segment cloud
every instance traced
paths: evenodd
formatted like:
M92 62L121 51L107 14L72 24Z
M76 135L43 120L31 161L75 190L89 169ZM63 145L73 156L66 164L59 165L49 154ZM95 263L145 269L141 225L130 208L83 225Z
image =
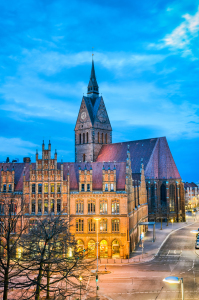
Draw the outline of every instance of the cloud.
M157 46L160 49L165 47L169 47L172 50L178 50L182 51L182 55L185 56L191 56L193 60L197 58L193 56L192 47L192 43L195 38L198 37L199 25L199 11L197 11L195 15L192 16L188 14L183 15L184 21L169 34L166 35Z
M182 100L175 103L169 99L174 95L180 97L181 95L180 87L177 85L173 85L169 86L165 89L158 88L154 83L138 82L132 82L128 87L122 86L119 87L111 85L104 85L103 87L105 103L108 98L108 110L110 119L113 123L114 126L129 128L132 127L155 128L157 132L163 136L167 136L169 139L178 140L184 138L190 139L199 137L199 131L198 127L199 117L197 113L199 108L199 105L192 104L185 100ZM125 105L116 106L114 103L121 103L125 103Z
M23 140L20 138L8 138L0 136L0 145L1 145L0 149L0 153L6 154L7 156L11 155L15 157L20 156L35 155L35 151L40 145L35 144L31 142Z
M77 53L69 54L63 54L54 51L48 52L37 50L35 49L31 51L25 49L23 50L24 62L22 66L25 66L38 71L46 74L51 75L61 71L64 68L72 68L86 64L91 64L91 52L85 51ZM147 70L152 69L152 67L158 63L162 62L166 57L165 55L157 54L142 54L119 52L111 52L107 53L95 52L94 59L96 63L101 64L105 68L109 70L120 70L125 67L135 67L134 71Z

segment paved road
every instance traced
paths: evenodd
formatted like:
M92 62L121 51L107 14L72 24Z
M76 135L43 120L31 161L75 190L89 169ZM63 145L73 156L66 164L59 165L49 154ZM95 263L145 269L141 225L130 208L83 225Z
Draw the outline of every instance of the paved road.
M196 255L195 248L195 235L191 234L190 230L199 228L199 222L195 223L195 224L179 230L170 236L155 259L150 262L137 265L109 266L108 269L112 273L99 276L100 295L105 295L107 299L121 300L124 299L128 300L132 299L137 300L152 300L181 299L180 284L169 284L162 282L163 278L172 275L184 278L185 300L190 299L199 299L199 256Z

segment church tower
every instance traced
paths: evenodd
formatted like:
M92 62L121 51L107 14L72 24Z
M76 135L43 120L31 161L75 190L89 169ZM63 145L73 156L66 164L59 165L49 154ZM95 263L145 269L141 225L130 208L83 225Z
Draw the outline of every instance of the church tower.
M75 162L88 162L95 161L103 144L108 144L112 143L112 129L102 96L99 96L99 89L96 78L93 58L92 63L91 74L87 90L87 96L83 96L75 128Z

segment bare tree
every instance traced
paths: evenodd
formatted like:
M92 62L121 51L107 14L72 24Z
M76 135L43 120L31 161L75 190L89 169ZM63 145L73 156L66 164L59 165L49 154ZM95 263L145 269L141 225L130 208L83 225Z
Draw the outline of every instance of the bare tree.
M70 234L68 221L60 215L61 216L56 216L50 215L44 219L40 218L37 218L35 225L28 234L24 235L20 242L24 250L23 255L23 260L21 266L24 270L25 279L21 285L23 292L22 298L26 299L30 299L34 298L36 300L41 299L42 296L46 295L46 299L66 299L67 296L77 294L81 284L82 291L85 288L84 281L85 283L90 273L91 263L87 260L84 259L84 251L78 249L74 237ZM78 278L83 278L82 282Z
M21 204L21 199L17 200L11 196L4 199L1 203L0 231L0 285L1 293L3 293L3 300L8 300L8 292L9 288L15 288L16 284L16 279L22 271L19 267L21 257L20 248L17 253L17 246L21 237L25 232L27 228L23 221L23 207Z

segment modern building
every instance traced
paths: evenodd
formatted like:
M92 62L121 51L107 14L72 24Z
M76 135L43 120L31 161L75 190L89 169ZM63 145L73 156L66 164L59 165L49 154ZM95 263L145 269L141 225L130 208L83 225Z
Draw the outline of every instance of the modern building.
M83 96L75 127L75 162L57 162L57 152L51 158L51 146L50 141L46 150L43 142L41 159L36 152L36 163L31 163L27 156L22 163L3 163L0 177L1 187L0 198L2 207L11 197L24 204L24 217L29 220L30 228L34 225L36 219L46 217L50 214L61 214L70 221L71 231L75 236L79 247L88 249L88 257L96 257L96 234L99 233L99 249L100 257L128 257L140 239L141 233L147 231L147 225L143 224L148 221L148 216L153 220L161 217L174 219L179 222L185 219L184 188L181 178L174 161L165 137L117 143L112 143L112 129L103 97L99 96L99 89L95 75L94 62L92 61L91 74L86 97Z

